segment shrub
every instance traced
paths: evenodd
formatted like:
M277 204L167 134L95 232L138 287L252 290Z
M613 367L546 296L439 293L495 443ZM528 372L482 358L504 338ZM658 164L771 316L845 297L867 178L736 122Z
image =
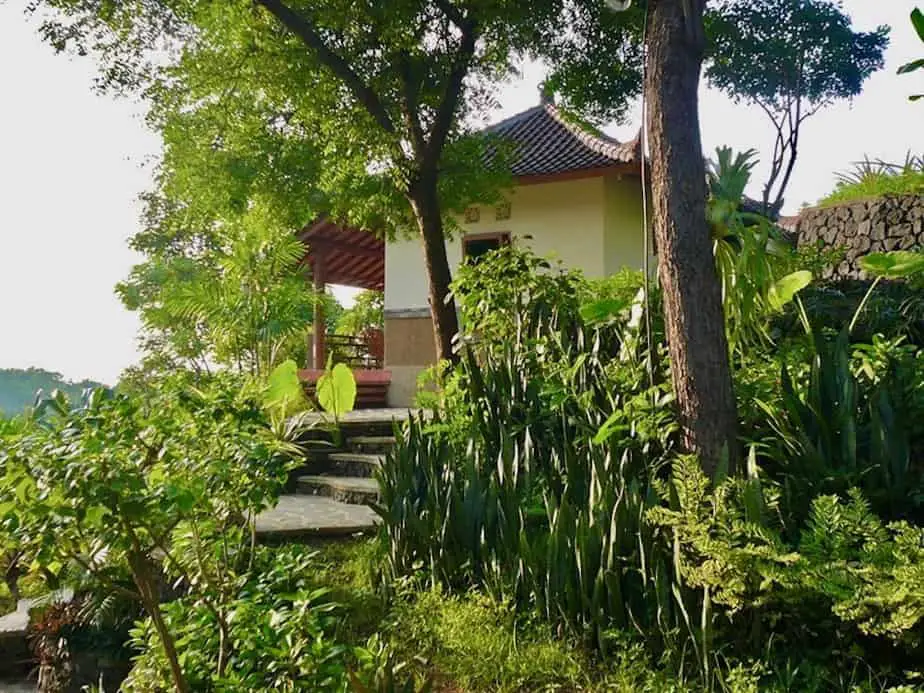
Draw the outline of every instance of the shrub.
M815 318L810 300L796 303L802 334L767 321L773 310L754 313L757 338L739 339L735 372L749 453L746 475L710 483L695 460L676 456L670 391L662 353L644 349L644 302L605 297L581 302L587 283L580 276L554 271L519 250L512 249L502 287L479 271L500 253L465 271L476 280L468 299L482 312L508 303L514 310L483 318L480 334L494 337L467 344L452 390L433 420L413 420L380 470L382 541L387 576L457 593L476 589L556 626L563 633L608 657L629 638L667 669L722 690L876 690L913 683L920 629L917 555L922 479L916 451L922 440L920 350L897 337L851 343L849 329L858 323L854 313L834 335L820 326L805 333ZM798 270L798 283L776 290L777 281L758 289L767 307L780 307L816 270ZM819 544L821 526L841 533L840 544ZM517 266L540 275L518 277ZM864 521L860 502L874 509Z
M139 601L151 620L170 663L176 689L187 690L175 638L161 611L161 573L164 568L182 585L194 588L198 602L213 613L222 633L227 631L226 603L251 546L253 517L280 492L291 464L290 448L270 431L264 412L261 391L231 378L218 378L198 388L181 374L141 397L95 390L80 408L72 408L60 397L47 403L45 419L0 452L0 486L4 491L0 517L13 538L32 544L37 562L52 580L76 574L101 590Z
M296 547L275 550L259 548L253 567L224 609L229 627L225 635L230 656L222 666L221 632L213 610L195 596L170 602L165 608L165 619L181 644L185 676L193 690L257 691L274 690L344 691L347 679L346 660L347 649L336 641L337 605L310 581L314 554ZM123 690L145 692L171 688L170 668L157 634L148 620L133 631L133 646L141 653Z
M837 174L838 180L834 191L820 201L820 205L833 205L851 201L890 195L915 195L924 193L924 156L915 156L909 153L902 164L889 163L881 160L871 160L867 158L860 162L855 163L852 170Z

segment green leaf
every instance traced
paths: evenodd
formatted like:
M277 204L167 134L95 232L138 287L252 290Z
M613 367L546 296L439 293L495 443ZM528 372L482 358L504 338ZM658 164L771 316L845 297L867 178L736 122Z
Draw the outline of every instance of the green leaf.
M910 251L892 251L880 253L872 253L859 259L861 268L870 274L888 279L901 279L910 277L924 271L924 254Z
M298 368L294 360L287 360L276 367L268 377L268 388L265 399L267 409L280 412L284 415L289 415L307 408L308 402L303 390L301 382L298 376Z
M28 501L34 486L31 479L27 477L21 480L17 485L15 490L15 494L18 500L22 504L26 504Z
M918 7L911 11L911 21L921 41L924 42L924 13Z
M103 506L94 506L86 510L85 518L88 524L95 525L100 523L106 516L110 514L108 509Z
M317 396L320 406L327 412L337 417L353 410L357 392L355 379L351 370L345 364L338 364L320 377L317 384Z
M581 305L580 314L584 321L591 324L607 322L619 316L630 304L628 300L612 299L605 299Z
M897 74L904 74L912 72L922 68L924 68L924 57L910 62L903 65L898 68Z
M771 310L778 311L791 301L798 292L810 284L812 280L812 275L810 271L802 270L788 274L777 281L769 289L767 298Z
M625 418L625 414L621 410L612 414L603 424L593 438L594 444L601 444L607 441L611 436L620 431L629 430L629 426L621 421Z

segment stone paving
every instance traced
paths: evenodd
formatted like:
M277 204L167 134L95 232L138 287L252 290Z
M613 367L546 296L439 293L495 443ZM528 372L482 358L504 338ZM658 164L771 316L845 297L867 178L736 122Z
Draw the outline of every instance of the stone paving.
M343 536L372 531L378 523L379 517L367 506L342 503L326 497L300 494L282 496L276 507L263 512L256 519L257 536L266 539L278 539L317 536Z
M322 412L306 412L295 417L300 423L307 425L324 423L345 425L375 423L389 423L393 421L406 421L411 414L416 414L424 410L411 410L404 408L384 408L382 409L358 409L342 415L337 419L332 416Z

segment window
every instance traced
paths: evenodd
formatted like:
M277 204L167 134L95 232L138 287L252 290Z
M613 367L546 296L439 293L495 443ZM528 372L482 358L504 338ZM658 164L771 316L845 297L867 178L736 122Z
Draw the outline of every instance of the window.
M490 251L495 250L510 243L510 234L506 232L496 233L469 235L463 239L463 253L465 260L472 263L476 262L483 256Z

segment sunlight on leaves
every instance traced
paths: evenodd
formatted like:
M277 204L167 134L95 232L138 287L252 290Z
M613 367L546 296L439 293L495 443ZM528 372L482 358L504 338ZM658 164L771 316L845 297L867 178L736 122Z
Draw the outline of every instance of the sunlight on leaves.
M353 410L355 403L357 391L355 378L349 367L341 363L326 371L319 379L317 385L317 399L324 411L338 417Z

